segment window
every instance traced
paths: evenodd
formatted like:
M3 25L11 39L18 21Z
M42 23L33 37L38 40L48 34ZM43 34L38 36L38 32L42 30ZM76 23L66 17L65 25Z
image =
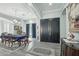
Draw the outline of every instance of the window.
M14 33L14 24L10 21L6 19L2 18L0 20L0 36L2 32Z

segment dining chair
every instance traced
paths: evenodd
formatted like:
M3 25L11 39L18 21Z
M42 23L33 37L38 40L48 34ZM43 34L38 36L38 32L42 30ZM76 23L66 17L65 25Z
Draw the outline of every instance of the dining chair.
M5 46L7 42L8 46L10 46L12 37L12 34L9 33L5 35Z
M1 33L1 43L4 43L5 39L4 37L5 33Z
M28 44L28 38L25 38L20 41L21 43L20 42L21 46L23 43L26 47L26 44Z
M19 46L21 46L23 43L26 47L26 44L28 44L28 38L26 34L25 32L22 32L21 36L22 35L26 36L26 37L20 40L19 42Z
M13 38L13 35L11 41L10 39L11 47L13 47L14 43L15 45L16 40L17 39Z

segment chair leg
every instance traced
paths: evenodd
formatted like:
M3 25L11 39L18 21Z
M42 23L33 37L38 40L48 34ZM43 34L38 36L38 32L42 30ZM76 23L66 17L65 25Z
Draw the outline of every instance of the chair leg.
M4 43L6 46L6 41Z
M4 40L1 40L1 43L4 43Z
M13 42L11 42L11 47L13 47Z
M10 41L8 41L8 46L10 46Z
M25 40L24 43L25 47L27 43Z
M21 42L18 42L18 45L21 46Z

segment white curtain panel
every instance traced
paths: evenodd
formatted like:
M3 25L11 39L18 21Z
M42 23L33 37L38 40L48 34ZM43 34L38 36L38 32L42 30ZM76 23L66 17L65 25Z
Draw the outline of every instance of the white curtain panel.
M6 20L8 19L0 18L0 36L2 32L6 32L11 33L13 34L14 32L14 23L13 25L12 21Z

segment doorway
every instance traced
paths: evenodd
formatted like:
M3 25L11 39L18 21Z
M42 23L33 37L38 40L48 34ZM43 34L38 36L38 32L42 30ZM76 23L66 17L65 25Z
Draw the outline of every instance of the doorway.
M33 24L26 24L26 34L28 35L28 39L31 34L32 36L32 38L36 38L36 23L31 23Z
M36 38L36 23L33 23L32 26L32 38Z
M26 24L26 34L28 38L29 38L30 26L30 24Z

